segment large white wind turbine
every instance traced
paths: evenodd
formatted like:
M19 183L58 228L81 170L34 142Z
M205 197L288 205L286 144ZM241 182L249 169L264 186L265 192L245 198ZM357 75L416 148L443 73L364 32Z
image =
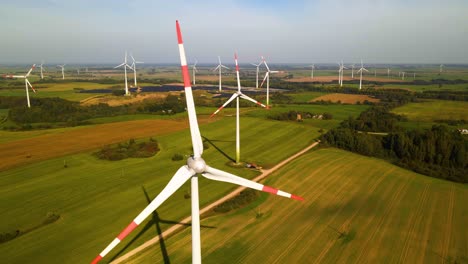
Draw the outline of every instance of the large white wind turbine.
M33 64L30 70L24 75L5 75L2 77L7 78L12 78L10 79L17 78L21 78L25 79L25 86L27 101L28 108L30 108L30 106L29 91L28 86L32 89L35 94L36 92L36 91L28 80L27 78L35 67L35 64Z
M339 72L338 70L339 78L339 83L341 87L343 84L343 79L344 69L347 69L344 65L342 60L340 65L340 63L338 63L339 67Z
M105 256L139 225L155 210L188 180L191 180L192 237L192 263L201 263L200 223L198 181L198 173L206 178L217 181L227 182L270 193L298 200L304 200L301 197L287 193L277 189L257 183L229 173L216 169L206 164L202 157L203 149L203 145L197 119L190 81L190 75L187 63L180 29L178 21L176 21L177 34L180 56L183 80L184 80L185 93L193 150L194 154L187 159L187 164L179 168L173 177L166 186L146 208L92 261L92 264L97 263Z
M136 75L137 77L136 70L136 64L140 63L144 63L145 62L138 61L137 62L131 53L130 55L132 59L132 66L131 64L130 68L133 69L134 75L134 86L135 88L139 87L137 85L137 79Z
M61 68L62 75L62 79L65 79L64 72L64 66L67 64L62 64L64 65L57 65L57 67Z
M124 62L121 64L113 68L117 68L122 67L124 68L125 82L125 95L130 95L128 88L127 75L127 68L128 68L132 70L134 69L129 65L128 66L127 59L127 52L125 52Z
M446 65L440 64L439 69L439 73L442 73L443 69L443 67Z
M351 76L353 80L354 78L354 72L355 64L353 64L351 66L352 72L352 76Z
M43 71L45 71L44 66L43 68L44 61L41 61L41 64L39 65L40 67L40 73L41 79L45 78L43 76Z
M195 62L192 66L193 81L193 85L197 84L196 83L196 72L198 72L197 68L196 67L196 66L198 62L196 59Z
M219 72L219 91L223 90L222 89L222 83L221 79L222 73L222 68L229 69L229 68L223 65L222 65L221 61L220 56L218 56L218 60L219 62L218 66L214 69L212 70L214 71L218 70Z
M368 71L368 70L363 67L363 62L361 58L361 67L358 71L359 74L360 72L360 77L359 90L361 90L362 86L362 77L363 71L369 72Z
M265 59L263 57L263 62L267 69L267 71L263 80L260 86L261 88L266 79L267 83L267 89L266 104L266 108L269 109L269 83L270 75L273 73L278 73L278 71L271 71L268 66Z
M240 162L240 126L239 115L240 117L239 108L239 98L243 98L244 99L252 102L263 107L267 107L265 105L246 95L241 92L240 78L239 73L239 69L237 57L237 52L235 55L235 59L236 71L237 79L238 91L232 95L229 99L211 115L211 117L215 115L235 99L236 99L236 163L239 164Z
M314 74L315 66L313 63L311 66L311 79L315 78L314 77Z
M258 90L259 85L258 87L259 75L259 68L262 64L264 60L263 55L261 58L261 62L258 64L251 63L251 65L256 66L256 87Z

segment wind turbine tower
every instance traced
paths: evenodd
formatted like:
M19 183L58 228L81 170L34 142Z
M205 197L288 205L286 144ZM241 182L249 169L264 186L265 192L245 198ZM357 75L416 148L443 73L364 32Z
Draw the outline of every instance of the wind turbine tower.
M130 68L133 69L134 75L134 86L135 88L139 87L137 85L137 79L136 68L136 64L140 63L144 63L145 62L136 61L132 54L130 54L130 55L132 59L132 66L131 64Z
M127 68L131 69L132 71L132 69L129 64L128 66L127 59L127 52L125 52L124 62L121 64L113 68L117 68L122 67L124 68L125 82L125 95L128 96L130 95L128 88L127 75Z
M219 63L217 67L212 71L214 71L218 70L219 72L219 91L222 91L222 68L229 69L229 68L223 65L222 66L221 60L219 55L218 58Z
M251 63L251 65L256 66L256 89L258 89L259 85L258 87L259 75L259 68L262 64L264 60L263 55L261 58L261 62L258 64Z
M267 69L267 71L263 80L260 86L261 88L266 79L267 83L267 93L266 104L266 108L269 109L269 79L271 74L274 73L278 73L278 71L271 71L268 66L266 61L263 57L263 62Z
M62 75L62 79L65 79L64 72L64 66L67 64L62 64L64 65L57 65L57 67L61 68Z
M36 91L28 80L27 78L33 70L35 68L35 64L33 64L30 70L24 75L5 75L2 77L11 79L16 78L21 78L25 80L25 86L27 101L28 108L32 107L31 106L30 104L29 91L29 87L34 91L32 92L36 93Z
M362 88L362 77L363 71L369 72L368 71L368 70L364 68L362 58L361 60L361 67L358 71L359 74L360 72L360 77L359 90L363 89Z
M198 72L197 68L196 67L196 66L198 62L196 59L195 62L193 66L192 65L193 80L193 85L197 84L196 83L196 72Z

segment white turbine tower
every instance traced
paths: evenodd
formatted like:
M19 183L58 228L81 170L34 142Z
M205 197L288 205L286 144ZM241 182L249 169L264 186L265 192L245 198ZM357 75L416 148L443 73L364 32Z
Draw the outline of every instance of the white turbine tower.
M36 92L36 91L28 80L27 78L33 70L35 68L35 64L33 64L30 70L24 75L5 75L2 77L7 78L12 78L10 79L17 78L21 78L25 79L25 86L27 101L28 108L30 108L30 102L28 86L32 89L35 94Z
M235 57L236 73L237 77L238 91L231 96L227 101L212 114L211 117L215 115L235 99L236 99L236 163L239 164L240 162L240 126L239 115L240 117L239 108L239 98L241 98L252 102L263 107L267 107L265 105L246 95L241 92L240 78L239 73L239 69L237 57L237 53L235 53Z
M62 64L64 65L57 65L57 67L61 68L62 75L62 79L65 79L64 70L64 66L67 64Z
M444 66L445 68L445 65L441 64L440 63L439 69L439 73L442 73L443 69Z
M406 79L405 78L405 72L402 72L402 80Z
M390 70L391 72L390 68L387 68L387 77L390 78Z
M44 66L43 68L44 61L41 61L41 64L39 65L40 67L40 75L42 80L44 78L43 73L44 70L45 72Z
M259 68L262 64L264 60L263 55L261 58L261 62L258 64L251 63L251 65L256 66L256 86L257 90L259 88L258 84L259 78L258 80L259 74Z
M361 58L361 68L356 72L360 73L360 77L359 90L361 90L362 86L362 77L363 71L369 72L368 71L368 70L363 67L363 62Z
M338 80L341 87L343 84L343 77L344 69L347 69L344 65L342 60L340 65L340 63L338 63L339 67L339 71L338 72L339 76L339 80Z
M192 67L193 81L193 85L197 84L196 83L196 72L198 72L198 71L196 67L196 66L198 62L196 59L195 62Z
M136 68L136 64L140 63L144 63L145 62L136 61L132 55L131 53L130 55L132 59L132 66L131 64L130 68L133 69L134 73L134 86L135 88L139 87L137 85L137 79Z
M260 86L261 88L266 79L267 83L267 89L266 104L266 108L269 109L269 83L270 75L273 73L278 73L278 71L271 71L268 66L265 59L263 57L263 62L267 69L267 71L263 80Z
M133 70L130 65L127 64L127 52L125 52L124 62L121 64L113 68L118 68L123 66L124 70L125 80L125 94L126 96L130 95L128 88L127 75L127 68Z
M220 56L218 56L218 60L219 62L218 66L214 69L212 70L214 71L218 70L219 72L219 91L223 90L222 89L222 83L221 79L222 73L222 68L229 69L229 68L223 65L222 65L221 61Z
M287 193L277 189L257 183L229 173L216 169L206 164L202 157L203 149L203 145L197 119L190 81L190 75L186 60L182 37L178 21L177 20L176 25L183 80L184 80L185 93L193 150L194 154L188 158L187 163L178 170L169 182L150 204L91 262L93 264L97 263L105 256L139 225L155 210L188 180L191 180L192 237L192 263L201 263L200 224L198 181L198 173L206 178L217 181L227 182L251 188L298 200L304 200L301 197Z
M355 64L353 64L351 66L352 72L352 76L351 76L353 80L354 78L354 72Z
M314 79L314 74L315 66L313 63L311 66L311 79Z

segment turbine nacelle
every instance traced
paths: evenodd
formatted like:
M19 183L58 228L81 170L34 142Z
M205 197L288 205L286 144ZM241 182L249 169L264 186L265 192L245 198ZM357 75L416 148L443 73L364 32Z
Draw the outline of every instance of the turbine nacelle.
M203 158L190 156L187 160L187 166L195 172L200 174L206 171L206 167L207 167L206 163Z

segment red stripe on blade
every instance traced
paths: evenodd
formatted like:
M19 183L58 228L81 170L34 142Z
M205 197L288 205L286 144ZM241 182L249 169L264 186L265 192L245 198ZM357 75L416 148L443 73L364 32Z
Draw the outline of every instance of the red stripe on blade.
M99 262L102 258L102 256L98 255L91 263L91 264L95 264Z
M264 186L262 190L262 191L274 194L277 194L278 191L279 190L268 186Z
M136 223L132 221L133 222L129 224L117 237L121 242L130 232L132 232L138 225Z
M179 23L177 19L176 21L176 26L177 32L178 44L183 44L182 36Z
M303 201L304 199L305 198L292 194L291 195L291 199L300 200L298 201Z
M191 87L190 76L188 68L188 66L186 65L182 66L181 65L182 70L184 85L185 88L190 87Z

